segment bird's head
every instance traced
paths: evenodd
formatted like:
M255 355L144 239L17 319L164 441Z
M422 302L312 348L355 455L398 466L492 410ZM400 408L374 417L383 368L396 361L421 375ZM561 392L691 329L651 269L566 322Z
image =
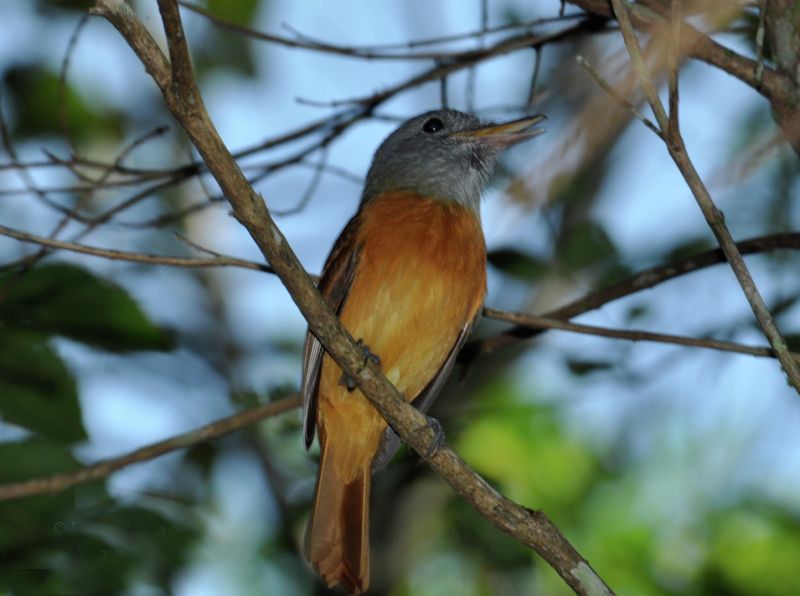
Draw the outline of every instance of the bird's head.
M407 120L386 138L376 152L367 177L362 202L366 202L384 192L402 190L457 203L478 210L480 196L493 172L500 153L510 146L543 133L545 129L534 126L546 118L542 114L500 124L485 122L472 115L449 109L428 112Z

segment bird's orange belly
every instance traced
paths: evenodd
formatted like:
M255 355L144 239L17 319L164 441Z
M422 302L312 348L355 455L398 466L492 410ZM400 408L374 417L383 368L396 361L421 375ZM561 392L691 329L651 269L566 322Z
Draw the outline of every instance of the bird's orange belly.
M485 291L485 248L479 220L466 208L396 192L391 196L379 198L365 208L363 222L359 232L361 254L355 277L340 315L342 322L356 339L361 339L380 360L382 372L409 400L413 400L431 381L444 363L464 327L470 324L483 302ZM326 355L323 361L319 389L319 419L322 435L344 428L359 435L347 441L358 452L375 450L386 425L382 418L358 391L350 392L341 384L342 370Z

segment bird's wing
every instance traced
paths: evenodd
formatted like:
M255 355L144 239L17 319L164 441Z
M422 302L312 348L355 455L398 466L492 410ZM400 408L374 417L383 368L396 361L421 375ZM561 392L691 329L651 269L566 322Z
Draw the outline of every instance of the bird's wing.
M360 247L356 245L356 232L358 227L357 216L349 221L335 243L327 260L318 286L321 293L335 313L339 315L353 281L360 253ZM325 349L309 330L306 337L303 354L303 374L301 386L303 405L302 415L305 444L308 449L314 439L317 405L317 388Z
M474 318L464 326L444 363L436 375L422 391L412 400L412 405L425 414L430 408L447 380L459 353L464 344L479 321L482 308L479 307ZM373 473L383 469L393 457L400 446L401 440L399 436L389 425L385 432L377 453L373 460L372 469Z

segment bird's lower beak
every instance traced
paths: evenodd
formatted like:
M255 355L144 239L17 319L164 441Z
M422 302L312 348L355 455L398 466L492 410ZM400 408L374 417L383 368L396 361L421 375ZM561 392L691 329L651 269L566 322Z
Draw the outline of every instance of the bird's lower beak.
M547 119L542 113L532 116L504 123L488 125L475 129L453 133L455 138L471 141L494 146L504 149L520 142L543 134L547 129L533 126Z

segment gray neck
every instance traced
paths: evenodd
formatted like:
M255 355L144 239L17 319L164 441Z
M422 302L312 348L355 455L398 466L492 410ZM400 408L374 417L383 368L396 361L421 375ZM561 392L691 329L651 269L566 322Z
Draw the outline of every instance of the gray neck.
M408 151L399 151L385 143L377 152L368 173L361 203L368 202L382 193L390 191L407 191L444 201L452 202L469 208L478 214L480 210L480 197L494 168L494 157L474 147L455 147L456 156L452 150L439 152L428 151L424 159L420 156L422 152Z

